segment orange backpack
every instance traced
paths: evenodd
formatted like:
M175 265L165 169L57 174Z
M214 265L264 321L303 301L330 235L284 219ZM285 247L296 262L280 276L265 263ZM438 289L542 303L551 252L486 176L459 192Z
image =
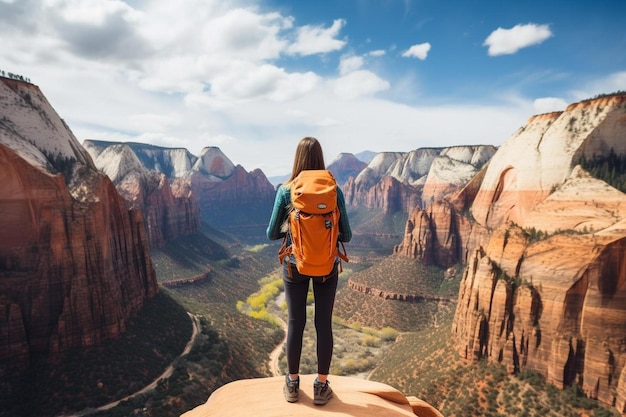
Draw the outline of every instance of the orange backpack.
M288 235L292 244L287 246L288 237L286 235L279 253L279 259L281 263L291 255L295 258L297 270L302 275L317 277L328 275L332 270L337 259L348 261L343 243L338 241L340 212L337 203L337 184L332 174L327 170L304 170L293 181L291 185L291 208L288 219L289 227ZM338 243L343 247L343 253L339 250Z

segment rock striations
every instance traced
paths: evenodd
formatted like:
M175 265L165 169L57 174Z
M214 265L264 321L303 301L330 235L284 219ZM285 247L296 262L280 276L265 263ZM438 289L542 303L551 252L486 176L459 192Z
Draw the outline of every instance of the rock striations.
M614 406L623 414L626 409L626 195L603 180L595 178L581 168L580 163L614 154L626 157L626 95L614 95L570 105L564 112L533 117L499 148L484 171L461 192L431 211L416 214L410 227L411 237L404 240L401 251L417 254L434 245L445 248L444 241L468 261L461 284L453 328L460 355L475 362L482 358L504 364L512 371L533 370L542 373L548 381L560 387L578 384L588 396ZM474 221L468 228L459 218L464 210L469 210ZM445 214L451 208L455 215Z
M216 147L205 147L201 152L197 162L186 177L194 194L198 200L203 220L230 232L245 236L253 235L258 236L264 236L275 195L275 190L262 171L258 169L248 172L240 165L235 165Z
M397 152L379 152L372 160L357 176L348 179L344 186L344 192L347 204L357 207L364 207L381 210L387 214L396 212L411 213L415 208L428 206L444 195L462 188L474 177L495 152L496 148L492 146L460 146L447 148L421 148L407 153Z
M25 369L34 356L46 356L51 359L70 348L90 346L124 332L126 321L140 310L146 300L155 295L158 290L141 213L136 210L129 210L109 179L98 172L90 157L44 97L39 88L31 84L0 78L0 253L0 376L11 369Z
M326 167L337 180L338 184L342 185L351 177L356 177L363 169L367 167L367 163L360 160L350 153L342 153Z
M172 187L166 173L170 175L184 175L184 168L190 168L194 158L186 149L174 148L165 148L137 143L117 143L87 140L82 144L90 154L97 168L111 179L124 199L129 208L140 210L143 214L146 228L151 248L160 248L179 237L196 233L200 226L200 214L197 203L189 187Z
M137 143L124 143L88 140L83 144L90 153L99 169L110 177L131 207L141 208L146 214L146 225L152 246L159 247L179 236L193 234L198 230L200 222L203 221L238 234L264 234L263 224L271 211L275 189L260 170L249 172L239 165L235 166L229 158L217 147L205 147L198 156L194 156L185 149L177 148L166 148Z

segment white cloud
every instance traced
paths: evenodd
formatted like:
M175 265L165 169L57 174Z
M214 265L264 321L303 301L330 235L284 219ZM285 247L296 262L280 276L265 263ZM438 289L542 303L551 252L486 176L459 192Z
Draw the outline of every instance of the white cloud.
M364 70L359 70L351 72L337 79L332 82L334 91L336 95L343 99L354 99L363 96L369 95L389 89L389 82L382 79L372 72Z
M212 78L210 93L218 99L233 100L264 98L279 101L286 101L313 89L318 81L318 77L313 72L301 73L288 73L284 69L268 64L258 66L240 61L239 65L233 65L228 72L224 71Z
M288 48L288 52L292 54L305 55L311 55L321 53L326 53L336 51L342 49L345 45L347 41L336 39L341 29L347 22L342 19L336 19L330 28L325 28L321 26L311 26L307 25L299 28L297 31L297 41Z
M533 105L536 114L539 114L565 110L569 103L567 103L564 99L553 97L546 97L534 100Z
M339 65L339 71L341 75L345 75L351 72L355 71L359 69L363 66L364 61L362 57L351 55L353 56L346 56L341 58Z
M229 158L249 170L260 167L268 176L289 172L297 140L306 135L319 137L329 161L341 152L359 152L365 149L407 151L421 147L469 144L500 144L533 114L533 105L543 109L558 104L558 99L530 101L520 92L517 102L495 98L493 107L474 103L468 98L456 106L431 105L446 99L429 97L421 86L421 74L412 70L393 77L382 57L397 58L397 46L356 54L363 43L348 44L346 20L329 20L314 26L299 26L293 17L269 10L267 3L254 0L186 0L182 3L163 0L137 1L108 0L89 11L79 12L88 0L55 0L59 8L42 7L42 0L15 2L0 1L0 40L0 62L3 70L24 75L34 81L80 140L93 139L146 142L164 146L182 146L197 155L204 146L218 145ZM626 88L626 73L622 72L580 86L589 96ZM431 45L425 42L406 51L403 56L427 59ZM366 67L375 60L385 78ZM64 15L72 4L80 5L73 16ZM390 95L404 103L414 103L419 96L420 104L406 105L388 100ZM339 76L327 76L323 72L337 69Z
M431 48L431 43L423 43L421 44L417 44L412 46L401 55L404 57L413 57L417 58L421 60L425 60Z
M115 0L101 0L97 2L89 0L43 0L43 6L55 11L67 22L79 23L96 26L105 24L109 17L119 14L121 14L125 20L136 21L139 17L139 13L123 1Z
M376 57L381 57L385 55L386 53L386 51L384 50L373 50L368 53L368 55Z
M489 46L488 53L491 57L500 55L513 54L523 48L539 44L553 36L551 31L549 25L539 25L530 23L528 24L519 24L510 29L498 28L489 35L484 42L482 46Z
M202 42L201 46L203 54L212 53L218 53L223 56L230 56L247 60L258 61L277 58L282 51L287 47L287 42L279 37L282 29L291 25L291 21L275 13L261 14L252 10L239 8L231 10L216 18L211 19L199 25Z

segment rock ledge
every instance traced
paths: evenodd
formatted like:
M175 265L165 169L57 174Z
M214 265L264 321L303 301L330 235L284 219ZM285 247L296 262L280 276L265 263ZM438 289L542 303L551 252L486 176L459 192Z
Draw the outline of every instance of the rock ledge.
M383 415L389 417L397 416L444 417L437 410L427 403L414 397L406 397L399 391L385 384L356 378L330 375L329 380L335 396L325 406L317 406L312 403L312 387L315 375L301 375L300 400L295 403L287 403L284 399L282 391L284 376L235 381L223 386L211 394L207 402L185 413L180 417L211 417L215 416L244 417L254 416L275 417L289 416L312 417L326 415L330 412L334 417L349 416L373 417Z

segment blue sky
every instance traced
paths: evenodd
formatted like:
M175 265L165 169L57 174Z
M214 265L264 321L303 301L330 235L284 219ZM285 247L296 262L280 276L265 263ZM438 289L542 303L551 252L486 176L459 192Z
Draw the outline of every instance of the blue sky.
M24 75L37 85L80 140L89 139L144 142L163 146L184 147L197 155L204 146L219 146L231 160L249 170L260 168L269 176L289 173L295 146L302 136L315 136L322 142L328 163L341 152L382 151L408 151L422 147L485 144L500 145L534 114L564 109L568 104L600 94L626 89L626 1L463 1L367 0L303 1L215 0L0 0L0 70Z

